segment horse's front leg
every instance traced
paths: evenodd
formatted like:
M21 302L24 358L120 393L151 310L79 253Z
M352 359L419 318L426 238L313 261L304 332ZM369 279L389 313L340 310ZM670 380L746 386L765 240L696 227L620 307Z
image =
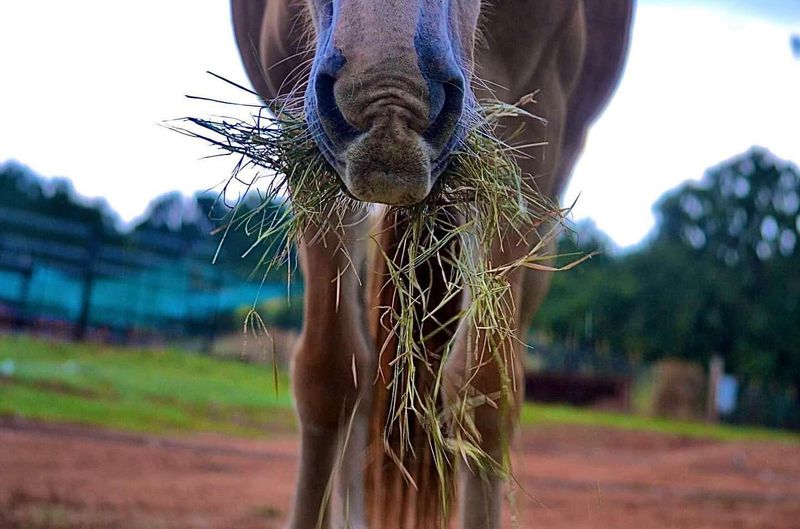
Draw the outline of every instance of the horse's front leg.
M465 529L500 529L504 490L506 486L507 463L523 396L523 381L522 350L519 331L521 313L519 309L523 292L523 273L519 270L510 275L511 288L496 310L506 310L503 318L514 332L514 338L500 339L495 329L487 329L483 322L475 321L463 327L456 338L453 351L446 365L447 386L445 397L450 409L457 413L471 413L478 438L477 443L481 451L480 461L460 461L458 475L460 528ZM472 405L465 408L461 406L463 399L471 399ZM503 257L508 260L518 257L512 255Z
M339 239L355 238L356 234L344 230L341 234L329 234L325 240L301 244L301 260L305 278L305 298L303 330L293 357L292 379L301 436L300 461L296 492L289 525L290 529L330 528L331 501L334 492L339 494L347 527L364 527L363 476L365 465L369 409L374 367L363 324L359 278L356 270L362 241L348 241L347 252L342 251ZM334 473L338 474L338 484L333 484Z

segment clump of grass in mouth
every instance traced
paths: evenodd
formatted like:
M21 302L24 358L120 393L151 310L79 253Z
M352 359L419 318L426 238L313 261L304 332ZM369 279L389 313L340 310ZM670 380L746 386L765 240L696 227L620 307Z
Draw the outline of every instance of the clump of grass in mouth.
M425 429L438 475L443 479L455 456L482 473L510 474L507 438L502 461L493 460L480 447L480 437L471 415L477 406L492 405L508 413L514 388L512 353L515 339L514 308L510 304L510 273L524 267L550 271L544 261L552 257L541 254L546 242L554 237L564 212L540 194L523 175L515 159L523 153L496 138L494 130L501 117L533 117L520 107L533 99L528 98L513 106L496 101L482 103L476 122L452 157L428 198L415 206L388 208L405 227L395 252L381 249L394 295L393 303L384 309L392 317L382 319L398 346L389 374L390 412L384 437L399 431L401 448L392 458L403 462L406 448L412 450L410 426L415 418ZM275 102L268 107L258 107L251 120L186 118L200 130L180 128L181 132L210 142L224 153L240 156L232 175L235 180L247 168L260 169L267 186L260 188L262 206L242 212L237 205L232 208L227 229L244 229L255 238L251 250L271 241L262 253L261 263L267 270L290 260L292 247L303 235L337 233L353 210L366 212L366 206L346 195L336 174L320 154L297 103ZM501 386L495 395L479 395L466 380L457 407L442 411L443 369L453 338L435 361L429 356L421 329L434 318L438 307L464 292L469 297L457 319L460 325L470 325L469 361L474 367L492 359L501 369ZM428 286L418 278L418 269L433 262L450 271L445 278L446 292L437 307L429 306ZM509 262L493 263L491 248L504 240L534 241ZM416 369L428 370L434 382L430 391L420 392L414 384ZM278 215L266 216L268 208L278 200L286 205ZM443 502L449 497L447 485L441 478ZM454 322L434 322L439 330ZM249 191L255 181L245 181ZM338 251L347 251L342 243Z

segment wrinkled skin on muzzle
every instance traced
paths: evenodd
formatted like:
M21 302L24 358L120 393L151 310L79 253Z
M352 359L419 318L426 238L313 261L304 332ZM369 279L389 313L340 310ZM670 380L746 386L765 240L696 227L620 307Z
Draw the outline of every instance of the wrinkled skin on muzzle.
M425 199L447 164L449 155L463 138L474 102L470 89L475 34L480 0L309 0L316 39L315 53L305 101L307 119L315 140L323 154L336 171L348 193L360 201L398 205L413 205Z

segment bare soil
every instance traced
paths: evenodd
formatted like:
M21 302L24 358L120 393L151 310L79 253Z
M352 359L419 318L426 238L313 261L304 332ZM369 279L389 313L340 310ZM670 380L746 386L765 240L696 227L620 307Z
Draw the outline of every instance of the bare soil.
M297 458L296 437L290 432L272 432L265 441L206 435L171 438L139 435L73 426L7 421L0 424L0 529L266 529L282 527L290 501ZM524 431L517 453L516 474L525 490L515 492L520 527L624 529L676 528L681 529L729 528L800 529L800 445L762 442L732 443L685 439L667 435L571 426L550 426Z

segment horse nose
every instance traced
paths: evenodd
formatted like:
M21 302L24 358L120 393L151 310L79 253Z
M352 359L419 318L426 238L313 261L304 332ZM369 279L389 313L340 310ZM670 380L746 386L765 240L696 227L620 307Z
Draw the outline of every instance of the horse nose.
M464 82L462 77L454 76L444 81L430 81L416 72L388 71L382 67L355 75L344 75L327 71L317 73L314 82L316 110L326 132L334 144L345 144L376 126L391 121L399 121L409 130L420 134L435 151L439 152L447 146L455 132L463 111L464 99Z
M457 75L442 82L429 82L430 92L430 126L423 132L423 137L438 151L444 150L450 143L455 134L463 114L465 97L464 88L464 77Z
M337 80L333 73L318 73L314 81L314 95L316 110L325 131L333 143L340 145L346 143L356 137L360 131L349 121L344 116L337 102L335 94L335 87Z

